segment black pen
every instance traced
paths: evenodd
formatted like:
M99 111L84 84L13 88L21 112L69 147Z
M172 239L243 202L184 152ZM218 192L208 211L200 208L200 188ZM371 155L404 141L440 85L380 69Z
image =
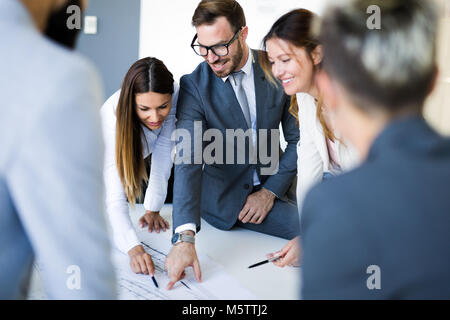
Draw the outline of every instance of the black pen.
M151 277L153 282L156 287L156 288L160 288L159 287L154 276Z
M183 281L180 281L181 283L182 284L190 290L192 289L188 286L187 287L187 283L186 285Z
M270 262L277 260L281 257L277 256L274 256L274 257L268 259L257 263L250 266L247 268L253 268L267 263Z

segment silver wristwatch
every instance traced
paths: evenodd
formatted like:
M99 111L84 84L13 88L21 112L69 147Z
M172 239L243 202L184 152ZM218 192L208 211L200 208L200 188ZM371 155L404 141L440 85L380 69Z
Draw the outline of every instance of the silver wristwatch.
M181 242L186 242L190 243L195 244L195 236L187 235L189 234L178 233L174 233L171 240L173 246Z

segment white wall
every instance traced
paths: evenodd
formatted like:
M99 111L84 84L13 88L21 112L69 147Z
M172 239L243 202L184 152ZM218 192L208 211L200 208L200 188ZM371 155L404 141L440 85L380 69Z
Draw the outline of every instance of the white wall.
M195 54L190 47L191 40L195 34L195 30L191 25L191 19L199 0L141 0L141 20L139 57L153 56L162 60L173 73L177 82L183 74L191 73L203 59ZM442 5L443 16L441 26L441 35L439 39L439 52L440 78L436 89L427 102L425 113L426 118L443 133L450 134L450 109L448 105L450 89L450 44L449 40L450 28L450 9L449 0L434 0ZM316 13L321 14L327 0L238 0L245 12L249 29L248 45L253 48L260 48L262 39L276 19L293 8L306 8ZM442 4L446 3L445 9Z
M450 101L450 0L434 0L441 6L440 29L438 39L438 56L437 56L439 71L439 77L435 89L427 101L426 106L424 111L426 119L443 134L450 136L450 109L449 105Z
M162 60L173 74L177 80L184 74L191 73L203 59L195 54L189 46L195 33L195 29L191 25L191 19L199 0L141 0L140 58L152 56ZM260 48L262 39L276 20L283 14L294 8L305 8L320 14L326 0L238 0L244 10L249 28L248 44L252 48Z

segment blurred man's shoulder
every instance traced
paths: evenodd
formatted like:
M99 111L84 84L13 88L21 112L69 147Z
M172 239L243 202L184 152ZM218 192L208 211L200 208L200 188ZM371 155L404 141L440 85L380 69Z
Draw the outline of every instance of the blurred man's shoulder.
M375 179L376 169L375 172L372 164L364 164L352 170L318 184L310 189L305 198L304 203L304 208L307 213L310 211L318 212L322 215L327 216L335 214L337 211L342 216L344 215L349 217L357 214L354 209L356 205L364 206L364 203L361 203L361 199L371 198L371 189L369 185Z
M34 53L35 59L29 63L28 67L35 71L32 78L36 85L34 91L43 90L41 91L60 97L67 95L72 96L83 95L91 97L91 95L100 109L103 97L102 96L103 90L98 72L95 66L87 59L80 54L45 38L46 37L42 37L36 40L36 45ZM34 89L30 85L28 82L28 88L32 90Z
M47 62L45 67L48 68L48 72L56 77L60 76L72 78L74 82L79 77L98 77L98 72L94 65L87 59L75 51L69 50L62 46L46 39L43 38L44 44L40 53Z

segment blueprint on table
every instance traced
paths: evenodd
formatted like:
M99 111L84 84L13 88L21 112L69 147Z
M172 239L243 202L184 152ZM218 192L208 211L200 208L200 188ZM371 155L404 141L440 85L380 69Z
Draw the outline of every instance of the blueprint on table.
M170 249L170 242L163 234L149 233L145 231L140 231L138 235L145 250L151 255L155 268L155 277L160 288L156 288L150 276L148 275L135 274L131 269L128 256L116 250L113 255L113 259L116 269L118 293L120 299L133 300L137 299L164 300L215 300L226 299L230 300L241 299L255 299L255 297L246 289L241 286L238 281L226 273L223 267L210 259L206 256L200 254L199 257L202 273L202 283L197 282L190 267L186 268L186 276L181 282L177 282L172 290L166 290L169 279L167 275L164 271L164 266L165 258Z

